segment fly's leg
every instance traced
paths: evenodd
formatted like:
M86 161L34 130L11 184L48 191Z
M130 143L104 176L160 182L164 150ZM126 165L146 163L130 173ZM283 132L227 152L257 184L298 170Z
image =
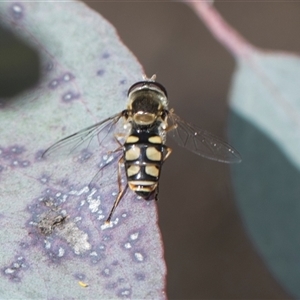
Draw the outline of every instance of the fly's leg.
M122 164L124 160L123 157L119 160L118 165L118 183L119 191L116 199L111 210L107 219L105 222L105 224L109 224L112 216L114 212L120 201L124 195L127 190L128 186L127 182L126 185L122 190L121 173L121 164Z
M88 186L90 190L91 189L92 189L95 183L97 183L103 175L103 171L106 167L110 165L111 164L107 163L105 164L99 169L90 182ZM107 154L108 156L114 153L116 153L124 149L120 147L118 147L118 148L112 151L107 152Z
M163 156L163 161L164 161L169 157L172 152L172 149L168 147L165 148L166 152L164 158Z
M164 130L167 132L168 132L177 128L179 126L176 124L172 124L174 125L169 126Z
M154 197L155 201L156 201L160 200L158 199L159 189L159 184L158 184L156 189L155 192L155 199Z
M109 151L108 154L109 155L117 152L123 150L123 146L124 147L120 142L117 137L117 135L114 136L114 137L116 141L119 145L119 147L112 151Z

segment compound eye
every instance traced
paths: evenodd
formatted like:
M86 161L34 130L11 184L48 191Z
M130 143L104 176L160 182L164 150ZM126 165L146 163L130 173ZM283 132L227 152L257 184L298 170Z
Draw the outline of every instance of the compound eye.
M156 90L161 91L167 98L167 92L163 85L157 82L147 81L142 81L134 84L129 88L127 96L132 92L135 90L144 89Z

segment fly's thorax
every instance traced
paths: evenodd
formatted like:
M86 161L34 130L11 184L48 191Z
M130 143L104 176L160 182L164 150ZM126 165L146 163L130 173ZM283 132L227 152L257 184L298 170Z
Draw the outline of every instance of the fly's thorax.
M141 82L134 85L129 89L128 96L128 106L127 108L130 113L130 117L133 123L139 126L150 126L157 121L163 122L166 115L165 111L167 111L168 107L168 102L166 92L163 87L159 84L154 82L148 81L144 81L146 82Z

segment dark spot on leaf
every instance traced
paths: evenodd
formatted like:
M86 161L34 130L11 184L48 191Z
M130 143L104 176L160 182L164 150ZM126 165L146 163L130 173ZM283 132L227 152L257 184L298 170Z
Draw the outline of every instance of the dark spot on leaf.
M112 239L111 235L103 235L102 240L106 242L112 241Z
M100 76L101 76L106 72L102 69L101 69L97 71L97 75Z
M37 161L41 161L45 159L42 157L42 156L45 150L38 150L35 154L35 160Z
M76 94L71 91L70 91L66 93L62 96L62 101L68 103L74 100L79 98L81 96L78 94Z
M64 74L61 79L63 80L61 81L68 82L74 79L76 77L74 75L68 72Z
M101 253L101 251L93 250L95 251L91 251L90 256L90 261L92 265L93 263L93 265L98 263L106 257L104 253Z
M49 182L50 177L46 175L42 175L39 179L39 181L43 184L45 184Z
M123 278L118 278L118 283L121 284L125 282L125 279Z
M78 280L84 280L86 277L86 275L82 273L78 273L74 274L74 277Z
M13 282L20 282L21 280L21 272L29 268L23 256L16 256L14 260L9 266L2 268L2 270L1 270L3 275L8 278Z
M103 52L102 58L105 59L109 58L110 56L111 55L107 52L105 52L104 54Z
M134 276L136 279L136 280L140 281L144 281L146 277L144 273L135 273Z
M109 277L113 274L112 273L110 269L106 267L107 268L105 268L101 271L101 275L105 277Z
M130 288L122 288L124 289L120 289L117 294L119 296L117 297L124 298L129 298L131 297L131 293L132 293Z
M124 220L125 219L128 217L128 213L124 212L122 214L121 212L121 216Z
M49 71L53 70L54 66L53 62L49 62L46 66L46 71Z
M117 286L118 284L115 282L110 282L112 283L108 283L105 287L106 287L106 289L110 290L114 290Z
M85 150L82 150L78 159L79 164L80 163L83 163L87 161L93 154L94 153L87 151L89 150L83 149Z
M101 251L105 251L106 247L105 245L101 244L100 243L99 248Z
M24 167L24 168L29 166L30 164L30 162L26 160L21 162L21 166Z
M60 80L55 79L51 81L48 85L48 87L52 89L56 89L60 82L58 81Z
M120 263L116 260L114 261L113 261L111 265L114 266L120 265L118 264Z
M23 249L27 249L30 245L29 244L25 242L22 242L18 245Z
M66 250L62 247L59 248L54 250L57 250L55 251L48 251L46 252L48 256L48 257L51 261L52 262L57 264L61 263L62 258L64 257L65 253Z

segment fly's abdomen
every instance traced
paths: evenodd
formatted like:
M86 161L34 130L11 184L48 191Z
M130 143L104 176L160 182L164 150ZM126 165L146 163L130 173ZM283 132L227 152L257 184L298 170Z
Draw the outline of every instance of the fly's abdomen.
M157 135L151 135L148 133L143 133L139 135L132 135L128 137L124 146L125 169L129 188L145 199L149 199L156 196L158 184L162 165L167 152L167 148L164 144L163 146L161 137Z

